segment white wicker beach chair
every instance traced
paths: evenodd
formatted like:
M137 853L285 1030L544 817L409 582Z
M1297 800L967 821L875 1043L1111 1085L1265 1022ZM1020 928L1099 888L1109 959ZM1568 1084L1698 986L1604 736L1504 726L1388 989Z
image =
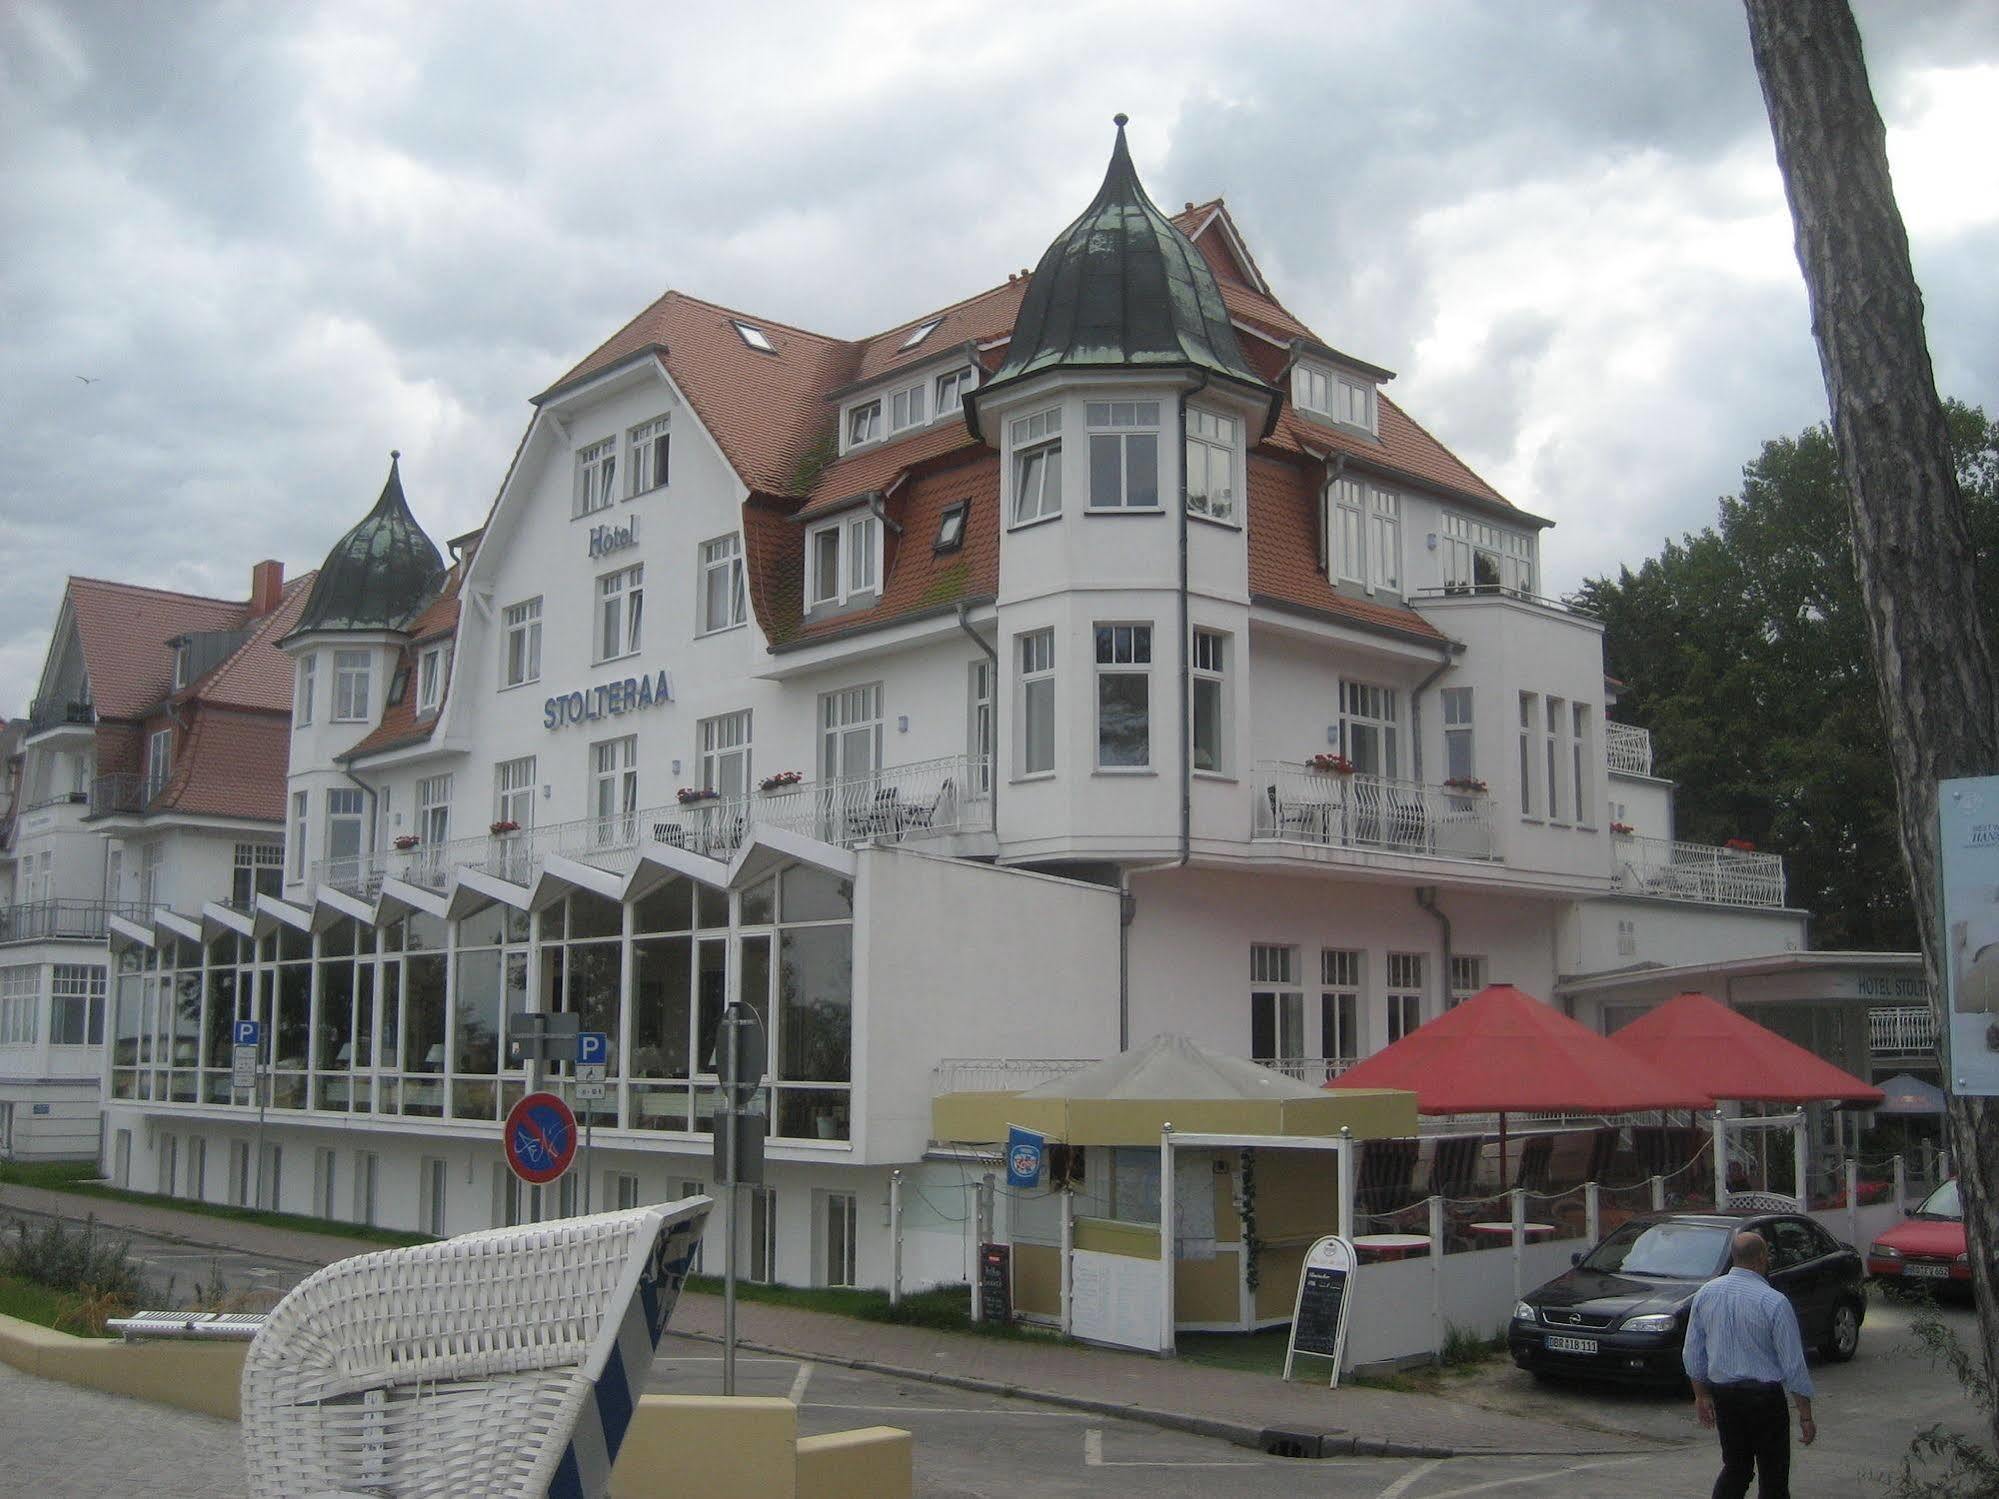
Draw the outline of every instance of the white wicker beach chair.
M607 1493L612 1466L694 1254L712 1201L697 1196L678 1203L475 1233L432 1244L353 1257L318 1271L285 1296L251 1346L243 1370L241 1410L249 1493L256 1499L305 1499L309 1496L512 1496L600 1499Z

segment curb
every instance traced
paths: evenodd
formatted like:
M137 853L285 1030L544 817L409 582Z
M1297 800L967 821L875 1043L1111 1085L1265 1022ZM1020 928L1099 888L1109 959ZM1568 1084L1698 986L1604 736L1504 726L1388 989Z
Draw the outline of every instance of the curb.
M1250 1425L1132 1403L1027 1388L1020 1385L933 1370L910 1368L871 1360L805 1352L738 1337L739 1348L988 1395L1027 1400L1064 1409L1121 1419L1219 1440L1275 1456L1303 1459L1352 1457L1444 1459L1461 1457L1598 1456L1632 1456L1669 1448L1618 1446L1552 1449L1545 1447L1457 1447L1358 1436L1342 1429L1319 1431ZM719 1346L723 1340L716 1334L676 1330L669 1325L669 1334Z

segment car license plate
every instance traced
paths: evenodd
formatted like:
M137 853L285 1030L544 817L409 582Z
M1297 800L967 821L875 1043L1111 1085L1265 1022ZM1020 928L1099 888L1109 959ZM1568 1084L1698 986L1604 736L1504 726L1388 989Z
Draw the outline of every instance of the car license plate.
M1904 1266L1904 1276L1926 1278L1949 1278L1950 1268L1946 1265L1911 1263Z
M1599 1352L1599 1340L1592 1338L1582 1338L1551 1334L1546 1337L1546 1346L1550 1352L1557 1352L1594 1355Z

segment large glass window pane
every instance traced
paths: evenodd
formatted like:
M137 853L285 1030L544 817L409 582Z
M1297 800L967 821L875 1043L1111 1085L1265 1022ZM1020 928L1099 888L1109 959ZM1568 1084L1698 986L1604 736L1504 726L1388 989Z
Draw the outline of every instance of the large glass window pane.
M1099 676L1099 764L1108 767L1146 766L1149 762L1149 678L1138 674L1106 673Z
M754 1011L763 1027L767 1045L767 1055L773 1054L768 1044L773 1038L770 1019L771 939L767 934L740 937L740 1001Z
M851 1079L852 928L844 925L780 931L779 1032L781 1051L778 1076L787 1081L843 1082Z
M402 1070L408 1073L434 1073L443 1071L445 1018L444 1011L445 959L437 955L417 955L405 960L405 990L403 1012Z
M715 1046L726 1001L727 944L720 940L709 940L698 943L696 970L697 1028L696 1060L703 1074L713 1075L716 1070Z
M636 903L634 913L634 930L641 933L660 932L683 932L690 929L692 918L692 883L684 878L674 877Z
M782 893L781 918L786 924L821 920L852 919L852 883L829 872L802 864L786 867L781 876Z
M1222 768L1221 736L1221 714L1222 682L1212 678L1197 677L1193 681L1193 765L1196 770L1217 771Z
M578 1014L582 1030L605 1033L610 1041L609 1076L618 1077L621 1059L618 1053L620 1030L620 943L574 943L566 950L569 969L567 1004Z
M463 952L459 955L454 1003L456 1027L453 1072L490 1075L498 1070L501 1005L501 953L493 948Z
M690 1077L689 1064L692 942L686 937L639 940L634 943L634 996L632 1076L662 1078Z
M353 1067L353 1016L354 964L350 958L338 958L320 963L320 994L315 1055L315 1065L319 1070L345 1072Z
M308 1040L311 969L310 964L286 964L279 968L277 986L278 1001L272 1057L273 1067L283 1070L299 1070L306 1066Z

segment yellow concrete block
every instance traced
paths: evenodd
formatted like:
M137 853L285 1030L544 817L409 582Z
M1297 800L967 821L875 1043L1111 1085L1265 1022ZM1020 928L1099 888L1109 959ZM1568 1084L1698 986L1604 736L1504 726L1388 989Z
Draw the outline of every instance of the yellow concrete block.
M612 1499L657 1499L694 1493L741 1496L745 1499L792 1499L797 1492L796 1409L782 1398L648 1395L642 1396L612 1471Z
M803 1438L797 1442L797 1494L800 1499L909 1499L913 1491L913 1441L909 1432L884 1425Z
M0 1316L0 1359L28 1373L229 1420L240 1420L240 1382L247 1344L164 1342L128 1344L121 1341L80 1338L13 1318Z

